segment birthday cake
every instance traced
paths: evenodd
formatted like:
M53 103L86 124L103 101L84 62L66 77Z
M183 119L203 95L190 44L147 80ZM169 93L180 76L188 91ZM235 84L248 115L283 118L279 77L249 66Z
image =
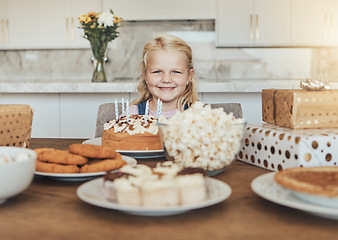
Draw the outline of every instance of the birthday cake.
M154 117L150 116L140 115L132 115L128 117L124 115L118 119L111 120L110 122L104 124L104 128L102 136L102 145L114 148L116 150L162 150L162 144L161 139L159 133L159 129L157 125L157 121Z

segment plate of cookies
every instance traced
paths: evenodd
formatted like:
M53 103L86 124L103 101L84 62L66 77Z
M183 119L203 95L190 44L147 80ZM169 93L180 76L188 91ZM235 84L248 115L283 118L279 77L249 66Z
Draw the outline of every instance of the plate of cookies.
M122 155L110 148L95 145L73 144L69 146L68 150L60 150L52 148L45 148L33 149L37 154L36 168L35 175L48 177L59 180L68 181L83 181L95 178L103 175L108 171L118 171L118 169L125 165L136 165L137 161L131 157Z
M141 159L158 158L165 157L165 155L163 149L159 150L115 150L118 152L123 155L129 156L134 158L137 159ZM89 139L84 141L83 144L96 145L101 146L102 144L102 138L100 137L96 138Z

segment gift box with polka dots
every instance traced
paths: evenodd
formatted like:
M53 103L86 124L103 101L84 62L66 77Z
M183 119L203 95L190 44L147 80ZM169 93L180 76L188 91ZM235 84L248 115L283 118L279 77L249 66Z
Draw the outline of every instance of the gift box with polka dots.
M295 130L288 128L282 127L272 124L247 124L244 133L242 144L239 153L237 154L237 158L242 161L264 168L275 171L296 167L332 166L337 166L338 156L338 129L301 129Z
M29 105L21 104L0 104L0 146L28 147L30 143L31 137L32 124L33 116L33 109Z

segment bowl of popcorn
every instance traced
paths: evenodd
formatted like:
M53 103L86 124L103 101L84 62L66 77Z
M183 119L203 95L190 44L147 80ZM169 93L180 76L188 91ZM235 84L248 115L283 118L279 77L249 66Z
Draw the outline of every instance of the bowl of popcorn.
M215 175L223 171L234 160L236 155L240 149L241 143L246 122L243 118L235 118L232 113L228 114L221 108L212 109L210 105L205 105L201 102L196 102L190 106L190 108L183 112L178 112L170 119L161 118L158 124L160 128L160 132L165 153L167 160L173 161L186 167L197 167L202 168L207 171L209 176Z
M0 147L0 204L4 202L8 199L24 191L31 183L33 179L34 175L36 158L36 154L33 150L19 147Z

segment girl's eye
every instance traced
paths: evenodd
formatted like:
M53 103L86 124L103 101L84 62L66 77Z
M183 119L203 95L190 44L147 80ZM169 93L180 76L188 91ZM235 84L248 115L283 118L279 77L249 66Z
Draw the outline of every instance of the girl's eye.
M177 74L181 74L181 72L179 71L173 71L173 73Z
M155 70L157 71L153 71L153 73L160 73L162 71L159 70Z

